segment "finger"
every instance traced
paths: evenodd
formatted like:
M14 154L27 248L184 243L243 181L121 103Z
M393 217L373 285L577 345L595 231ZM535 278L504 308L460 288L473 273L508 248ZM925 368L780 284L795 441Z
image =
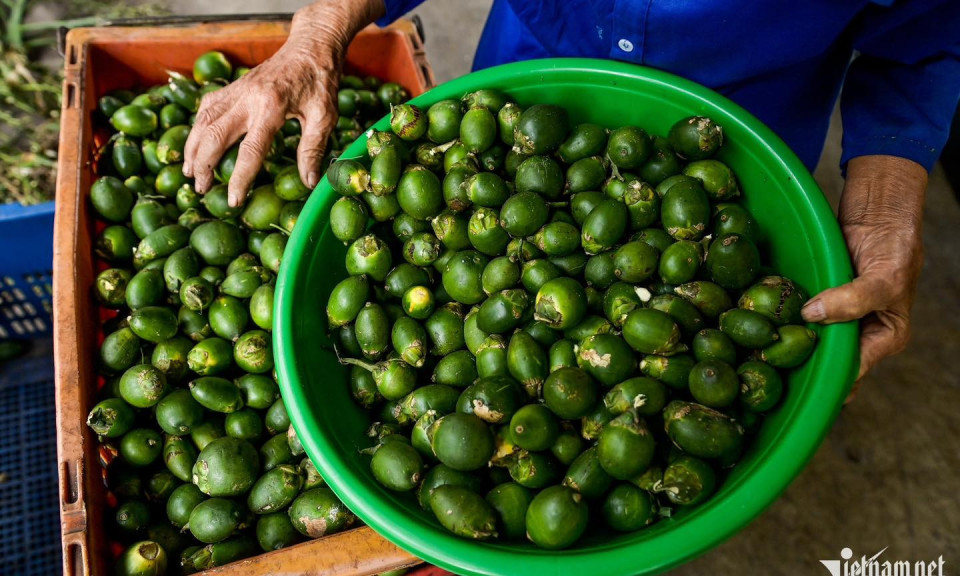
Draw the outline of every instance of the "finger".
M279 123L273 115L270 116L261 116L240 143L236 164L228 185L228 198L230 207L236 207L241 205L245 199L248 191L255 179L269 150L277 131L281 128L283 120L281 115Z
M874 367L879 360L879 355L887 345L886 340L895 337L895 330L884 325L876 316L868 316L861 323L860 352L860 360L858 374L848 395L844 402L845 405L851 403L857 397L865 375Z
M859 391L861 385L863 381L862 379L857 379L853 384L851 390L844 401L844 405L849 404L855 400Z
M803 318L808 322L832 323L849 321L861 318L871 312L882 309L887 305L890 299L887 283L881 277L870 275L857 277L850 283L823 291L808 302L802 309Z
M861 324L860 353L860 368L858 376L858 381L860 379L883 359L901 352L905 347L909 339L909 327L905 319L885 314L881 316L874 316L866 318Z
M315 188L320 179L320 166L326 147L328 137L335 125L337 113L332 101L328 101L304 114L301 137L298 149L298 167L302 181L311 189Z
M211 124L197 135L201 140L197 148L193 166L196 191L202 194L206 193L213 184L214 176L214 168L228 149L240 138L244 130L244 120L243 115L235 106L225 115Z
M198 147L202 140L201 134L226 111L226 106L221 100L213 98L214 94L209 94L204 99L189 133L184 148L184 163L182 168L183 174L189 178L193 177L193 168Z

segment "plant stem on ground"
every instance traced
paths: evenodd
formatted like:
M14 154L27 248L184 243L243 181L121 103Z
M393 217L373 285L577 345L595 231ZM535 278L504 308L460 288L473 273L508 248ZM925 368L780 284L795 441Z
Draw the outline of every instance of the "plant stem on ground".
M59 129L62 82L61 72L40 64L41 53L56 43L56 30L63 27L93 26L106 19L161 15L167 12L163 4L131 2L124 0L73 0L66 2L47 0L0 0L0 203L36 204L52 200L55 192L57 150ZM32 9L42 3L55 8L62 17L59 21L23 22Z

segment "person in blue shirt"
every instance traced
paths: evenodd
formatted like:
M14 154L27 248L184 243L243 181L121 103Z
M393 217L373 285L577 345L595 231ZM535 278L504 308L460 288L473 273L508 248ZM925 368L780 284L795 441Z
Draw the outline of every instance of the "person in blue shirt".
M832 109L839 97L843 126L843 166L846 178L838 215L857 274L851 283L825 291L811 299L802 311L806 321L830 323L861 319L861 376L885 357L903 350L909 338L909 315L922 265L922 214L927 177L947 139L950 123L960 95L960 3L955 0L744 0L737 2L706 0L495 0L476 52L474 69L525 59L551 57L596 57L632 62L672 72L711 87L745 107L774 130L812 171L822 151ZM384 26L419 4L422 0L319 0L299 10L294 18L289 39L279 52L239 81L204 98L185 150L184 174L196 178L196 190L204 193L213 183L213 167L226 149L243 136L236 167L229 184L230 203L240 205L276 132L288 116L300 119L303 131L297 158L302 180L311 188L318 184L325 143L337 117L337 83L348 43L359 30L373 21Z

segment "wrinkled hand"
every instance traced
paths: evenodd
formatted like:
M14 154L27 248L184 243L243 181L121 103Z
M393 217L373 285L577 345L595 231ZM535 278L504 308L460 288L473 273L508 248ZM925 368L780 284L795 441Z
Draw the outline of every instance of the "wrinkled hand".
M183 174L195 178L196 191L204 194L213 184L213 170L226 150L242 137L236 164L228 185L230 206L242 204L277 133L287 118L294 117L300 120L302 133L297 155L299 173L304 183L312 189L320 179L320 163L329 134L338 118L337 88L346 48L357 31L384 13L383 0L321 0L298 11L294 17L289 38L279 51L239 80L204 97L185 147Z
M823 291L804 306L803 316L807 321L829 323L861 319L860 348L861 352L859 380L882 359L902 351L910 338L909 316L922 266L923 252L921 232L927 172L920 164L902 158L878 155L854 158L848 164L847 177L839 209L839 218L857 277L848 284Z

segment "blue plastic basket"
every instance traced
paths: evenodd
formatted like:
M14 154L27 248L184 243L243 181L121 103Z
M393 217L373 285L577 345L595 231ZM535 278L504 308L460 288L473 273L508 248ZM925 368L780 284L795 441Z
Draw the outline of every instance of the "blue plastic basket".
M35 576L60 574L62 570L60 535L56 439L54 370L52 356L52 340L38 340L29 355L0 365L0 574Z
M52 277L54 202L31 206L23 206L16 204L0 205L0 338L36 339L50 336L52 332Z

